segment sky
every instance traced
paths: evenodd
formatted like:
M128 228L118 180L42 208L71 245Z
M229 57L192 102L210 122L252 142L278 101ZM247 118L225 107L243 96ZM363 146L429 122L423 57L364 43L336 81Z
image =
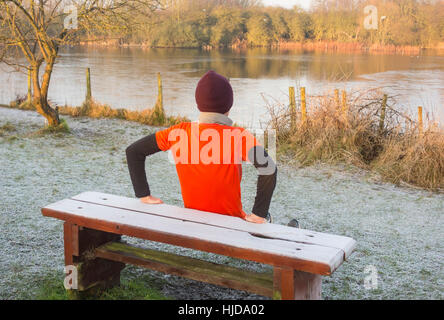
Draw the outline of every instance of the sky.
M263 4L265 5L269 5L280 6L286 8L291 8L295 5L297 5L305 9L308 9L310 5L311 1L312 0L262 0Z

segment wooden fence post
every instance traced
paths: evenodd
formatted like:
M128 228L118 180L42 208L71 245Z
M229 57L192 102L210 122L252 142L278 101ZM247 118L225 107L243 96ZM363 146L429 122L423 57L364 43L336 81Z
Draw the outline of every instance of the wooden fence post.
M387 95L388 94L384 94L381 109L381 111L379 125L379 134L383 134L382 133L384 129L384 124L386 113Z
M164 122L166 117L165 118L165 114L163 106L163 92L162 81L160 72L157 73L158 91L158 95L155 107L154 108L154 113L159 123L159 124Z
M31 73L31 69L28 69L28 89L27 98L27 102L29 105L32 101L32 90Z
M347 101L346 92L344 89L342 92L342 112L344 116L346 116L347 110Z
M163 113L163 89L161 76L160 72L157 73L158 87L158 100L157 102L158 106L162 111Z
M303 123L305 122L307 118L306 107L306 96L305 87L301 87L300 89L301 97L301 119Z
M418 106L418 126L419 132L422 136L423 130L423 113L422 106Z
M91 86L90 72L90 68L87 68L86 71L86 80L87 86L86 101L90 101L92 97Z
M339 109L340 104L339 97L339 91L340 90L336 89L334 91L334 96L336 109Z
M294 129L296 126L296 108L295 95L295 91L294 87L289 87L289 93L290 111L290 121L291 129Z

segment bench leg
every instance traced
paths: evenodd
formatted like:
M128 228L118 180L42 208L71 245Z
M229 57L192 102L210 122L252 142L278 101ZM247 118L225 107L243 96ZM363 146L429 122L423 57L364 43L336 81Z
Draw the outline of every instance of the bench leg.
M97 247L111 241L116 241L120 240L121 236L116 234L84 228L77 225L65 222L64 227L65 266L70 266L71 272L73 268L77 276L76 286L73 286L70 294L74 297L80 292L92 292L97 289L108 288L120 284L120 272L125 267L124 263L112 261L100 258L96 258L94 251ZM73 283L71 281L68 285Z
M292 300L317 300L321 299L321 277L320 275L303 272L287 268L274 267L273 296L274 299Z

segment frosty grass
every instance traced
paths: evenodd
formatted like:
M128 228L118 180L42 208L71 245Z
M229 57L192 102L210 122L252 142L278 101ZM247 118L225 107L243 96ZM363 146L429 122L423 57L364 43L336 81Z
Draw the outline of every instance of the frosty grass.
M299 169L279 164L278 181L270 210L276 223L285 224L293 218L298 218L302 228L353 237L358 243L355 253L331 276L323 277L323 299L443 299L443 229L444 195L410 188L402 188L381 182L369 173L354 169L320 165ZM66 118L72 133L64 135L39 135L33 134L44 125L43 118L34 112L0 108L0 127L8 123L14 127L0 135L0 251L0 299L33 298L46 279L53 277L63 282L63 238L61 221L41 216L40 208L45 205L85 191L96 191L134 197L125 158L125 148L134 141L159 129L121 120L112 119ZM134 267L126 267L121 278L136 279L148 273L166 296L179 299L256 299L262 297ZM170 204L182 206L179 184L175 169L168 161L166 153L159 153L147 159L146 168L152 193ZM267 270L269 266L152 242L126 238L129 242L255 270ZM242 193L244 207L248 210L252 207L257 179L254 167L245 164ZM367 283L373 269L377 272L377 282Z

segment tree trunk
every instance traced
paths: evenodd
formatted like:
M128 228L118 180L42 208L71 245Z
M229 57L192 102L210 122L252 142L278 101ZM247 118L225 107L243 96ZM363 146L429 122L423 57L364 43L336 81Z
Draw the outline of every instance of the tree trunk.
M45 117L47 121L49 126L56 126L60 124L58 112L49 106L47 99L50 80L55 60L55 58L49 61L46 66L44 74L42 78L42 83L40 87L39 74L40 64L34 64L32 67L32 79L34 92L33 93L33 102L35 106L38 113Z

